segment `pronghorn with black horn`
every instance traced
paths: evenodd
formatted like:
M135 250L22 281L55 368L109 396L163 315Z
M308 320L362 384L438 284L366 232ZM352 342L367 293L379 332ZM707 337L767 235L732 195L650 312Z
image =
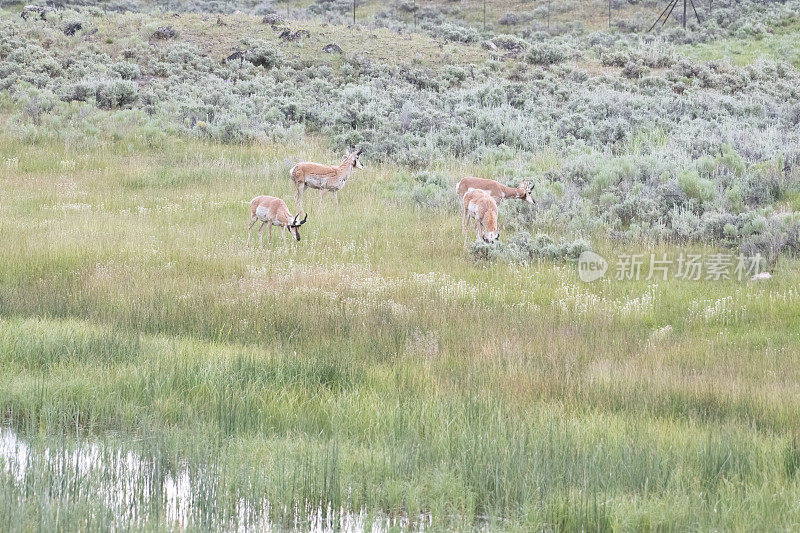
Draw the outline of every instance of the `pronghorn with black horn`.
M286 229L300 242L299 227L307 221L307 215L301 220L299 219L300 213L293 216L289 210L286 204L282 199L271 196L263 196L258 196L251 200L250 207L250 219L248 230L247 246L249 247L252 227L259 219L262 223L258 230L260 246L263 246L263 229L266 224L269 224L268 245L268 249L271 243L272 225L281 226L284 246L286 246Z
M499 238L498 223L498 210L497 205L493 197L486 192L480 189L473 189L466 193L463 198L462 215L462 227L465 239L464 247L467 248L468 234L468 225L470 219L474 219L476 223L476 242L482 240L490 244Z
M457 183L457 193L460 200L463 199L464 195L471 190L476 189L485 191L497 201L508 199L521 199L531 204L535 203L532 194L532 188L523 182L516 188L506 186L494 180L474 177L465 177Z
M359 157L362 150L346 150L343 162L338 166L334 166L302 161L291 168L290 175L296 189L295 201L299 212L303 212L302 203L302 197L305 190L311 188L321 190L320 205L326 194L331 190L338 208L338 191L344 187L354 168L363 169Z

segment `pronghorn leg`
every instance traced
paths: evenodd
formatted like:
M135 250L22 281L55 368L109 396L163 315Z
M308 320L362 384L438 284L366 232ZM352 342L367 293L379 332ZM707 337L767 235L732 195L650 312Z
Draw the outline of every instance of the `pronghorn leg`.
M466 213L462 213L462 232L464 236L464 248L467 248L468 236L468 224L469 218Z
M259 246L260 248L263 247L263 229L266 223L267 222L262 222L262 223L258 231L259 235Z
M335 204L338 209L339 204L338 203L338 191L334 191L333 194L335 200Z
M282 226L282 232L283 244L284 250L286 247L286 226Z
M257 217L253 216L252 215L248 226L248 228L247 247L249 248L250 244L251 232L252 228L255 223L257 219Z
M481 224L480 220L476 219L476 242L480 242L480 237L481 233L480 228L481 228Z
M269 226L268 235L268 249L271 248L271 238L273 225L270 222Z
M303 211L302 206L302 199L303 193L306 187L305 183L299 183L295 182L296 189L295 200L298 211L299 212Z
M326 189L321 189L320 199L320 203L319 204L321 209L324 199L328 192L328 190Z

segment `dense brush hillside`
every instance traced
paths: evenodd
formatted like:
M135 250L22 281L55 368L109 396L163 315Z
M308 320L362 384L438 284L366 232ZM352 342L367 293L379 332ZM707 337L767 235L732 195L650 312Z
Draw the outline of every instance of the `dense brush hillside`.
M549 226L584 235L601 228L619 239L717 243L774 259L781 250L797 251L800 145L797 60L782 51L798 38L797 3L718 2L702 26L693 22L686 32L673 21L662 31L651 33L633 31L593 32L577 28L553 36L529 23L483 30L458 18L472 12L468 2L425 3L416 27L401 16L408 3L364 4L364 19L354 27L338 14L347 2L321 2L309 4L224 4L207 6L209 10L265 12L265 17L241 13L221 15L163 11L187 6L146 4L154 11L144 14L127 11L138 6L75 6L56 11L45 20L24 20L11 11L2 16L0 82L31 135L90 135L73 116L92 117L100 110L131 110L131 120L223 142L254 142L322 135L337 149L358 145L372 161L394 161L418 170L449 159L492 162L492 173L510 181L534 182L540 204L536 214L511 214L517 230ZM439 177L419 176L429 204L450 185ZM720 51L736 48L743 37L765 43L763 55ZM550 153L547 163L532 164L533 156ZM287 7L290 19L280 15L280 6ZM56 121L69 127L48 127Z

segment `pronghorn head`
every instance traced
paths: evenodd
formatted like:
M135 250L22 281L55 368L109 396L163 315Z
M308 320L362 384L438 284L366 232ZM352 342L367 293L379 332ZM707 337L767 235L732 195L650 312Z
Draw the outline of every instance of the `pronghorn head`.
M300 213L299 213L293 217L287 226L291 234L295 237L298 242L300 241L299 227L306 222L307 218L307 213L301 221L299 218Z
M497 221L497 211L488 211L484 217L482 224L482 229L483 229L481 237L486 243L492 243L499 238L499 233Z
M360 149L355 149L353 150L346 150L345 155L345 160L351 160L354 168L363 169L363 167L359 159L361 151Z
M524 200L534 205L535 201L533 198L533 185L529 185L526 181L520 182L519 189L524 191Z

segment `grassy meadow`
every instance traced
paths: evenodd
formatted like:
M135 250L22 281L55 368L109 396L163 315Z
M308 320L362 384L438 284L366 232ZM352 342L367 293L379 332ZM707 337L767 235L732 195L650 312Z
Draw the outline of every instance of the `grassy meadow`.
M34 450L71 449L89 441L125 451L122 458L107 451L103 465L30 459L21 481L0 461L0 526L5 529L186 528L253 527L265 516L239 512L243 501L285 527L308 527L318 508L382 516L389 528L489 527L493 529L797 529L800 492L798 261L782 258L768 282L708 281L579 281L574 264L545 261L528 265L475 262L463 249L457 211L406 206L391 195L392 185L409 177L401 167L366 163L340 195L340 208L308 191L302 241L284 246L274 234L271 250L244 247L249 198L264 192L292 198L288 170L295 158L337 160L322 144L234 146L132 130L125 134L98 136L94 147L41 139L31 144L5 135L0 200L0 366L0 409ZM146 459L148 482L131 490L130 501L114 514L95 497L98 487L125 487L118 465L129 451ZM180 520L168 513L162 478L186 470L199 480ZM441 163L454 182L463 174L491 175L491 167ZM638 251L597 237L594 249L607 256ZM664 245L657 253L680 251Z

